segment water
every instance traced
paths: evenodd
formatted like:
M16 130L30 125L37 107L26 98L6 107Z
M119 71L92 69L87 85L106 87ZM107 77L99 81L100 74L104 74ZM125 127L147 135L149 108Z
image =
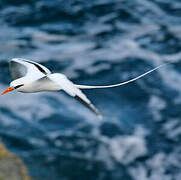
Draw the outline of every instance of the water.
M49 68L54 72L63 72L74 82L78 84L101 85L116 83L130 79L160 64L167 62L173 63L137 81L125 86L110 89L90 90L84 91L104 116L103 120L99 120L88 110L71 98L67 96L62 92L49 92L33 94L25 94L13 92L1 97L0 110L0 136L11 151L22 157L32 177L38 180L80 180L84 179L91 180L181 180L180 142L181 138L181 113L180 109L181 105L181 52L181 2L177 0L96 0L89 1L77 0L57 0L51 1L47 0L11 1L4 1L0 0L0 88L2 92L10 81L8 69L8 61L14 57L29 58L41 63Z

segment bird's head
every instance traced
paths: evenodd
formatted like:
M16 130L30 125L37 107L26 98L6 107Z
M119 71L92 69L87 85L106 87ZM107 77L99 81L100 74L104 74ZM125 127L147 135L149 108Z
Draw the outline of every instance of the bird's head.
M21 90L21 89L24 85L24 84L21 79L16 79L18 80L15 80L11 82L9 87L0 95L2 95L7 94L5 93L18 89L16 90Z

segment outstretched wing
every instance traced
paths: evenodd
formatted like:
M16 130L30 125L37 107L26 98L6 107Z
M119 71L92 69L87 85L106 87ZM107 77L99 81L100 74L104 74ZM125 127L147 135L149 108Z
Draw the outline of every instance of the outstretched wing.
M60 88L66 92L68 94L73 97L88 108L93 112L100 118L102 118L102 115L101 114L94 106L81 90L76 87L75 86L65 75L57 73L53 74L51 74L48 78L60 86Z
M37 63L26 59L18 58L13 58L10 62L9 67L10 73L12 80L14 80L22 77L31 75L32 77L36 77L35 76L39 78L51 73L48 69L40 64Z

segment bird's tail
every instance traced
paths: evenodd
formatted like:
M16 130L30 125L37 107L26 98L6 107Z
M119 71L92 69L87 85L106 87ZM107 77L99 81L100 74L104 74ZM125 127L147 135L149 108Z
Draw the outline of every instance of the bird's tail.
M92 89L105 88L109 88L121 86L132 82L137 80L138 79L139 79L148 74L170 63L166 63L161 65L160 65L140 75L134 78L127 81L116 84L111 85L97 86L82 85L74 85L78 88L83 89Z

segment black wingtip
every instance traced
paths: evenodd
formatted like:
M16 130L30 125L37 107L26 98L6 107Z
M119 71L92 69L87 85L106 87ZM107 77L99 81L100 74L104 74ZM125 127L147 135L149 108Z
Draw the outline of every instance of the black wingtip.
M85 101L78 96L76 94L75 99L77 100L84 105L94 113L95 113L98 118L101 119L103 118L102 114L95 108L93 104L85 102Z

